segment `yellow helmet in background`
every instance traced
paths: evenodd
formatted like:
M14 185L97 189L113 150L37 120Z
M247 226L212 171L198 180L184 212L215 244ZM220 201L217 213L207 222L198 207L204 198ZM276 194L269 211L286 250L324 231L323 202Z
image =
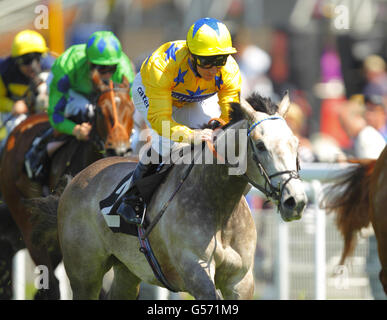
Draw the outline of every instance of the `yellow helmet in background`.
M23 30L16 35L13 41L11 55L12 57L16 57L35 52L41 53L45 53L49 50L46 45L46 42L42 35L35 31L31 30Z
M187 35L187 45L191 53L198 56L203 56L226 55L238 52L232 45L231 37L230 33L225 24L216 19L207 17L197 20L190 28Z

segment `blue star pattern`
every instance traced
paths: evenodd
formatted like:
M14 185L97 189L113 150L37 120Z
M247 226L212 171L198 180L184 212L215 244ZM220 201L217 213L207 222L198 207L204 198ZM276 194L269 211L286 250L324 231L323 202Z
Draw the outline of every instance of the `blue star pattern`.
M218 76L215 76L215 84L218 88L220 91L220 86L224 83L222 79L222 75Z
M150 54L146 59L144 64L145 66L148 62L151 56Z
M166 55L165 61L169 60L171 57L175 62L176 60L176 51L180 49L177 47L175 47L175 43L174 43L165 51Z
M107 44L103 38L101 38L98 42L97 47L100 52L100 53L104 53L103 52Z
M95 34L94 36L93 36L88 40L87 44L87 48L89 48L94 42L96 38Z
M195 24L193 29L193 33L192 38L194 38L197 31L205 24L207 25L217 32L218 35L220 35L218 24L220 21L216 19L206 17L208 18L203 18L198 20Z
M175 84L176 83L175 87L176 86L180 83L184 83L184 77L188 71L189 70L187 70L183 72L182 73L181 68L179 68L178 75L174 80Z
M194 97L195 96L200 96L203 92L207 90L208 89L201 90L200 87L200 85L194 93L193 91L186 89L186 90L189 94L189 95Z

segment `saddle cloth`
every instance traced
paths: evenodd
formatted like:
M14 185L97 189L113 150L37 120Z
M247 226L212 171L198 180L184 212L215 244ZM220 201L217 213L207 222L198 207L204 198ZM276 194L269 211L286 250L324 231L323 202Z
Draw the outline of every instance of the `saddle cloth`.
M119 232L135 236L138 236L137 226L133 224L129 224L114 212L112 215L112 208L114 207L118 208L124 194L128 191L128 189L132 172L129 172L119 183L109 196L99 202L100 211L104 217L107 224L113 232ZM135 182L133 187L130 192L133 192L143 199L143 205L144 225L145 230L149 222L146 215L146 208L151 201L152 197L156 190L164 181L173 165L169 164L161 164L157 169L155 173L152 173Z

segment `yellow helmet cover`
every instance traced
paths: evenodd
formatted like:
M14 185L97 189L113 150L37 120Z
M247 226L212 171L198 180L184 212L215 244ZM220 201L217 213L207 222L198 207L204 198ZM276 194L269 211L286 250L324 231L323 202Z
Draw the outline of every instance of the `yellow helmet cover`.
M190 28L187 35L187 45L191 53L195 55L202 56L225 55L235 53L238 51L232 46L231 35L225 24L216 19L207 17L197 20Z
M40 53L44 53L48 51L45 40L42 35L35 31L31 30L23 30L16 35L13 41L11 53L11 57L16 57L30 53L36 52Z

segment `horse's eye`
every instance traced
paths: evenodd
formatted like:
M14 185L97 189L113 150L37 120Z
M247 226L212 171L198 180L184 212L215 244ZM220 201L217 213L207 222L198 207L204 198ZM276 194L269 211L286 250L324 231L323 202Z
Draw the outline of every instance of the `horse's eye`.
M256 146L258 151L261 152L265 152L267 150L264 143L261 141L257 143Z

